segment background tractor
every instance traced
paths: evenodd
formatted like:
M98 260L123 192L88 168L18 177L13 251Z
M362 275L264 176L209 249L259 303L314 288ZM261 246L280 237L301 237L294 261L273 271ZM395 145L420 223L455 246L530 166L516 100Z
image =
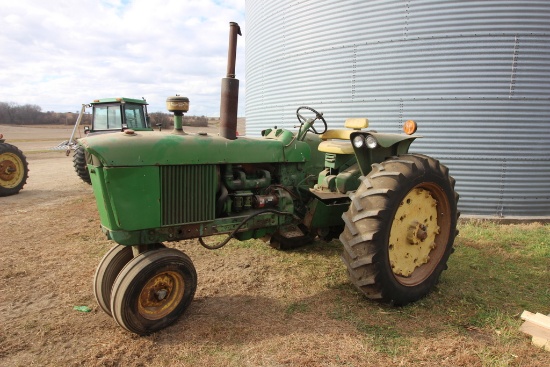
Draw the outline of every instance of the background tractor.
M2 134L0 134L0 197L17 194L23 187L26 183L28 176L28 164L25 155L15 146L7 143L6 144Z
M166 247L163 242L196 239L207 249L219 249L233 239L269 238L274 248L285 249L307 244L317 237L325 241L337 237L343 245L342 258L354 285L368 297L400 305L416 301L430 292L438 280L452 251L456 232L458 195L454 192L454 181L447 168L434 158L407 152L415 138L416 122L407 121L404 135L369 131L367 118L350 118L345 123L345 129L330 130L323 114L310 107L299 107L295 113L300 124L297 131L276 128L266 129L260 138L236 137L238 81L235 77L236 38L240 32L237 23L231 23L227 77L222 79L220 131L218 135L184 133L181 118L188 108L188 99L179 96L167 98L167 109L175 114L173 134L153 134L129 129L113 134L86 137L80 141L89 156L88 167L103 230L107 237L117 243L101 260L94 278L94 293L100 307L126 329L137 334L148 334L172 324L192 302L197 283L197 275L191 259L181 251ZM207 236L224 235L225 239L216 244Z
M89 104L83 104L69 140L62 143L57 147L67 148L67 155L69 155L71 149L74 149L73 160L73 166L78 176L86 183L91 184L90 177L87 168L86 155L84 149L79 145L75 136L81 124L86 108L92 108L92 119L91 126L85 126L84 129L86 136L124 131L126 129L131 129L135 131L153 131L149 124L147 110L147 103L145 99L122 98L113 98L97 99Z

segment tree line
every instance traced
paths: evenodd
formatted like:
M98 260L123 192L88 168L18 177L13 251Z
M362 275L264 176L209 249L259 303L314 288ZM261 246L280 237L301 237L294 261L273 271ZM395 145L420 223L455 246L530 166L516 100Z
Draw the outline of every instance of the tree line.
M165 128L173 128L174 123L172 114L160 112L149 113L149 119L150 126L154 128L158 126ZM191 126L204 127L208 126L209 121L213 121L218 119L213 118L209 118L205 116L195 116L185 115L183 119L183 126Z
M0 102L0 124L15 125L74 125L80 112L65 112L67 113L49 111L43 112L40 106L32 104L26 104L22 105L12 102ZM169 128L173 127L173 115L168 113L159 112L149 113L149 119L150 125L154 128L158 126L165 128ZM185 115L182 123L187 126L208 126L209 120L216 120L213 118L209 118L205 116L189 116ZM85 113L81 123L83 125L91 125L91 113Z
M70 124L74 122L78 114L73 118L72 113L42 112L42 108L39 105L29 104L20 105L13 102L0 102L0 123L4 124L19 125L44 124Z

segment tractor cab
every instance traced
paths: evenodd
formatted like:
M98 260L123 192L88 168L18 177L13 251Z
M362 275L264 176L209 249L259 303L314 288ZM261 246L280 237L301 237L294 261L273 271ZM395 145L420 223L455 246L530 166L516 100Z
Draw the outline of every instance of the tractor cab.
M120 131L127 129L131 129L137 131L151 131L152 129L149 125L147 111L147 102L143 100L128 98L107 98L103 99L96 99L91 104L93 109L92 116L92 124L91 128L85 125L84 130L86 134L92 133Z
M88 136L110 133L114 133L127 130L138 131L153 131L149 124L147 110L147 103L145 99L137 99L120 97L118 98L112 98L96 99L88 105L84 104L83 105L69 141L64 142L58 147L67 147L67 155L69 155L71 149L74 149L73 160L73 166L78 176L86 183L91 184L90 176L87 167L88 160L85 151L80 144L76 142L75 135L78 130L86 108L92 107L92 121L91 126L84 126L84 133Z

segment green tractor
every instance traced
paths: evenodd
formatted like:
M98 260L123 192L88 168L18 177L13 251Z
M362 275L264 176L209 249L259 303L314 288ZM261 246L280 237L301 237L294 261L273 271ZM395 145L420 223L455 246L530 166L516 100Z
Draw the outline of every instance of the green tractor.
M154 134L127 129L115 134L86 137L80 141L90 158L88 166L103 231L107 237L117 243L101 260L94 277L94 293L100 307L127 330L142 335L161 329L175 322L193 300L197 282L197 275L191 259L180 250L165 247L164 242L195 239L208 249L219 249L233 239L270 238L273 246L283 249L304 245L318 237L322 240L339 239L343 246L342 258L353 284L369 298L404 305L422 298L432 290L446 266L456 234L458 196L454 189L455 182L444 165L429 156L407 153L415 138L416 122L407 121L404 134L382 133L367 129L369 120L355 117L346 121L346 129L329 130L322 114L311 107L301 107L295 112L300 126L297 131L276 128L266 129L260 138L236 137L238 82L234 74L234 52L239 26L231 22L228 74L222 80L220 133L216 135L203 133L187 135L182 129L182 114L188 110L189 102L185 97L170 97L167 101L168 110L174 113L175 131L171 134ZM206 238L214 235L226 236L218 243Z
M2 133L0 135L0 197L17 194L25 186L28 176L28 164L25 155L16 146L6 143Z
M91 184L90 176L87 167L86 155L84 150L77 142L74 137L77 130L81 123L86 108L92 107L92 121L91 126L84 126L84 132L87 136L124 131L126 129L131 129L135 131L152 131L153 129L148 124L147 103L145 99L141 99L123 98L113 98L97 99L87 105L83 104L81 111L77 120L70 139L59 146L67 147L67 155L70 154L70 149L74 149L73 160L73 166L78 176L86 183Z

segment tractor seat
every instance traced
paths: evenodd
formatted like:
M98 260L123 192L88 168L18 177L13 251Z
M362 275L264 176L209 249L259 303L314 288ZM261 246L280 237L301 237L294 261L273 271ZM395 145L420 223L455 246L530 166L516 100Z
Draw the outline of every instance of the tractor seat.
M348 129L342 129L328 130L319 136L323 141L319 144L318 149L320 152L337 154L353 154L353 147L350 140L351 133L362 129L368 127L368 118L350 118L345 120L345 127Z

